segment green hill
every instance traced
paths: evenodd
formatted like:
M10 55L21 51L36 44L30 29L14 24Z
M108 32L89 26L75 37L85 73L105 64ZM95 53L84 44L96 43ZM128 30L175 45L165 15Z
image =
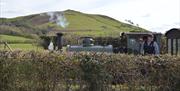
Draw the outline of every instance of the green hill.
M91 14L87 14L72 10L67 10L63 12L63 13L69 24L66 29L60 26L59 26L54 22L50 22L49 19L52 18L45 13L37 14L26 16L18 17L9 19L3 18L0 19L0 34L17 35L21 36L34 38L35 37L46 34L49 32L62 32L68 35L87 36L119 36L120 31L121 32L140 31L147 31L145 29L130 25L130 24L123 23L112 18L107 16L101 15ZM53 14L61 14L61 12L53 12Z

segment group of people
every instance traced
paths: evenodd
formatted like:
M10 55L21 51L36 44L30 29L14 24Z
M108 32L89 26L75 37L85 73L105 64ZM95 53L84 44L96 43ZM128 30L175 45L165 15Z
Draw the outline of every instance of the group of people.
M147 34L149 35L145 36L141 39L139 40L141 40L140 45L140 53L144 55L156 55L160 54L159 47L156 41L154 41L154 37L153 34Z
M157 42L156 43L156 39L154 35L150 33L140 38L138 42L139 46L138 54L139 53L143 55L159 55L160 53L159 46ZM127 47L127 43L125 42L127 42L127 38L124 32L123 34L122 32L121 37L121 42L120 40L121 44L120 50L121 49L120 51L119 49L120 53L127 53L127 49L128 51Z

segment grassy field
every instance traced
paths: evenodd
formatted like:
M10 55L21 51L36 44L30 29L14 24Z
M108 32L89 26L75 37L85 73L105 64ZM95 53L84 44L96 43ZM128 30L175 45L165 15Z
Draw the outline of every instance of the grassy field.
M1 34L0 37L0 41L11 42L9 43L13 42L11 43L17 43L15 42L20 43L26 43L24 42L29 43L33 42L33 39L22 37L18 36L4 35Z
M12 50L18 50L16 49L21 50L42 50L42 47L36 46L36 44L32 42L35 40L28 38L16 36L6 35L0 35L0 41L7 42L9 46L10 46ZM0 45L0 50L9 50L2 42Z
M44 49L42 47L31 44L9 44L9 46L10 46L12 50L20 50L29 51L31 50L40 51ZM0 44L0 50L9 50L8 47L5 47L4 44Z

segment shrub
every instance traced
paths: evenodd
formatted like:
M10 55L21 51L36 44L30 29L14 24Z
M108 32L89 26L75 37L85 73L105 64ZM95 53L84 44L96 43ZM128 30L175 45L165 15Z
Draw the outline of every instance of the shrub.
M120 89L128 91L178 91L180 86L179 82L180 78L180 57L178 56L160 55L162 56L139 56L119 54L94 53L63 53L55 52L51 53L47 52L26 52L16 51L12 52L4 51L0 51L0 91L70 91L68 90L77 91L113 91L117 89Z

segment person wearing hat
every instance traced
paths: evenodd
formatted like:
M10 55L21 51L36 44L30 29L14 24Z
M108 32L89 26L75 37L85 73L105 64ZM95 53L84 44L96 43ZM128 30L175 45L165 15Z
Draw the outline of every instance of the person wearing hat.
M140 49L141 54L146 55L156 55L160 54L159 49L159 47L156 41L154 41L154 37L153 34L148 34L146 38L145 40L144 38L144 41Z

